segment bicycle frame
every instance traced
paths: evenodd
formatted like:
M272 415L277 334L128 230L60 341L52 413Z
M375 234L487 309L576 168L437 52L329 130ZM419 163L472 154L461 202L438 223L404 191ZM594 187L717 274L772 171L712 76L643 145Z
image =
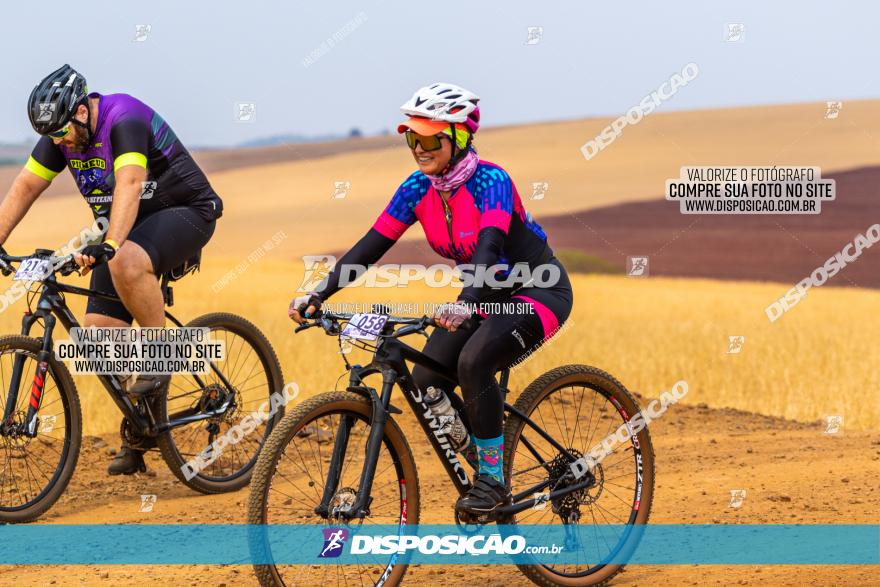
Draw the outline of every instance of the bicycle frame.
M48 362L53 353L53 332L57 319L68 332L80 324L67 306L62 294L67 293L98 298L113 301L121 301L117 296L85 288L59 283L52 274L43 281L40 297L35 310L26 312L22 319L21 336L29 336L33 326L41 319L44 325L41 349L37 356L37 367L32 386L24 433L32 437L37 435L36 420L40 405ZM216 410L204 412L192 408L170 415L167 422L157 423L153 417L143 414L131 400L116 376L95 374L121 412L131 423L137 433L151 438L174 428L220 415L229 408L228 402ZM13 420L25 358L23 354L17 354L14 359L6 406L2 420L4 429ZM171 288L164 277L161 286L166 303L170 305L174 302ZM212 370L228 388L232 387L218 368L211 362ZM183 327L182 323L166 310L165 315L176 327ZM204 387L204 383L198 375L192 374L197 384Z
M458 385L457 375L433 359L396 338L386 337L381 339L371 363L365 366L355 365L351 367L348 390L368 397L372 404L371 428L367 441L365 460L356 501L343 515L349 518L362 518L369 514L372 485L384 431L384 425L391 413L403 413L390 403L395 382L400 386L406 399L458 493L462 496L472 485L467 472L449 442L436 417L425 403L406 363L410 361L429 369L451 383L453 388ZM341 419L336 436L322 499L315 512L326 519L330 514L329 505L338 488L339 478L347 447L349 434L354 421L350 417ZM499 515L512 515L531 507L539 500L530 496L548 487L550 482L545 481L514 495L512 504L498 509ZM504 413L522 419L526 424L572 462L577 459L537 424L516 408L505 402ZM549 494L550 500L590 486L595 478L588 473L581 481ZM376 374L382 374L382 387L380 393L365 384L363 378ZM539 463L546 466L545 460L524 436L521 441ZM510 369L501 371L499 385L506 394Z

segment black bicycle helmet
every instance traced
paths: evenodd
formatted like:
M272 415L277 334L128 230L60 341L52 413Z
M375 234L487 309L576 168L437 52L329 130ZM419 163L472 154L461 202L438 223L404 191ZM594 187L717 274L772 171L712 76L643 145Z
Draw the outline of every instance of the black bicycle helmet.
M28 102L28 114L30 122L37 133L44 135L60 130L73 118L77 108L80 104L87 104L88 91L85 77L66 64L42 80L31 92Z

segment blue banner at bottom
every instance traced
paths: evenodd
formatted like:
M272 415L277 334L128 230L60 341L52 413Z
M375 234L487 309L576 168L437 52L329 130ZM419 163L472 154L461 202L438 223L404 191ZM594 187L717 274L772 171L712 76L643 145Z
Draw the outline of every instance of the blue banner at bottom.
M566 525L486 525L467 532L455 525L253 525L208 524L204 525L10 525L0 526L0 564L363 564L549 564L553 565L650 564L781 564L880 565L880 525Z

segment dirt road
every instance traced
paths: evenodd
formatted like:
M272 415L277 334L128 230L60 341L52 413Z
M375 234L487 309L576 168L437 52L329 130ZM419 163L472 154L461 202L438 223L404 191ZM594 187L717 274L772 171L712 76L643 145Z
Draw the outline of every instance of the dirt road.
M651 425L657 456L657 485L651 521L662 523L767 523L878 523L880 504L880 433L848 432L827 436L819 423L805 424L736 411L677 405ZM115 438L87 437L79 465L69 490L41 522L56 524L95 523L243 523L248 491L220 496L200 496L177 484L157 455L150 455L148 474L127 478L107 478L104 473ZM615 579L614 585L880 585L878 567L784 566L687 566L631 566ZM256 584L250 566L66 566L0 567L0 585L136 585L227 586ZM425 439L416 437L417 424L405 414L403 423L420 466L423 522L449 523L452 503L451 488ZM479 566L423 567L410 569L405 584L424 584L500 586L528 584L515 567ZM731 489L747 489L747 498L740 509L729 507ZM155 494L159 497L151 513L140 513L141 494Z

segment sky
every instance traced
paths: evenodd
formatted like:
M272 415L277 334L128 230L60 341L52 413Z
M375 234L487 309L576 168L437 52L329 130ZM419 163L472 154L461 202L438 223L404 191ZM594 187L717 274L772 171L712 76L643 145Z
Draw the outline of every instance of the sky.
M524 2L520 1L447 3L381 0L320 2L217 1L207 2L154 0L150 2L91 1L86 5L46 0L38 6L17 3L5 8L0 27L5 92L0 93L0 144L35 140L24 110L30 89L44 76L67 61L85 75L93 92L132 94L159 111L188 147L228 146L267 136L291 134L313 136L345 134L355 126L368 135L394 128L400 118L399 107L418 88L435 81L455 82L479 95L483 123L488 126L622 114L690 61L699 65L699 76L660 107L660 111L880 97L880 77L875 73L880 41L876 31L880 8L876 3L789 1L670 1L662 3ZM255 104L250 121L238 120L239 104ZM739 41L727 41L729 24L744 25ZM539 41L527 44L529 27L543 27ZM136 41L136 25L149 25L149 33Z

